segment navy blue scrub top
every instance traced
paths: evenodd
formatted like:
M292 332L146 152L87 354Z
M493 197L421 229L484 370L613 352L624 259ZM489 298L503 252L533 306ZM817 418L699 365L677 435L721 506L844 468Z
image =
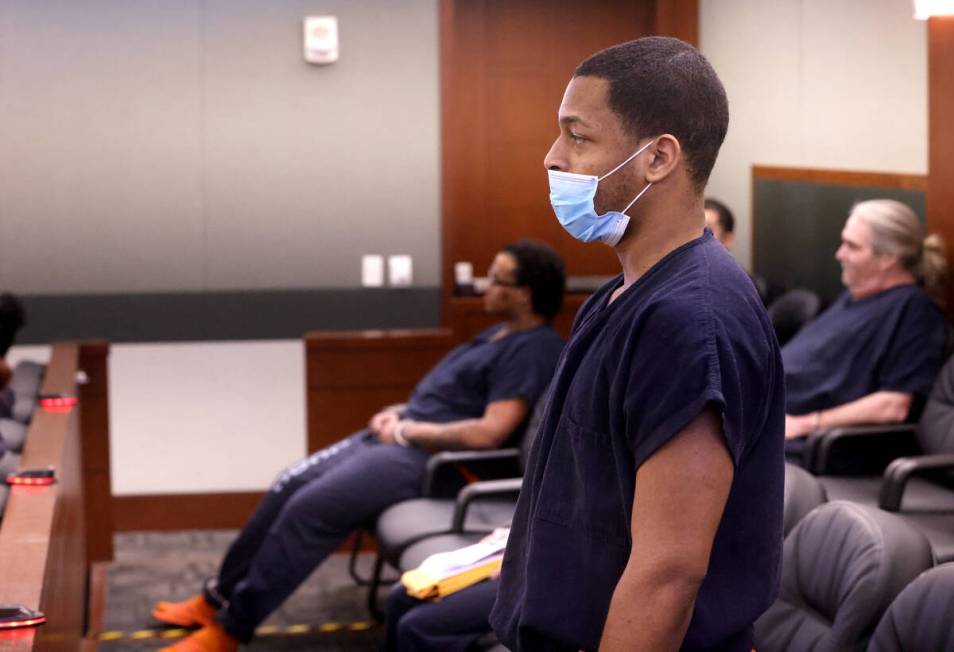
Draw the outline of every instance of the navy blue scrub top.
M631 553L631 518L637 468L659 448L690 424L709 405L721 414L727 447L735 466L735 477L713 546L708 574L700 588L683 650L751 650L753 621L774 601L778 588L782 534L784 395L781 359L774 332L752 282L707 228L703 236L670 253L608 306L609 295L622 284L621 276L602 288L582 307L558 367L541 426L533 446L503 565L501 584L490 621L502 643L515 651L597 649L613 591Z
M550 381L563 345L563 340L550 325L545 325L508 334L494 341L493 336L506 325L498 323L447 354L416 386L402 415L406 418L419 421L441 423L481 417L489 403L502 400L525 399L531 409Z
M878 391L894 391L914 394L910 419L915 421L943 363L948 330L941 309L922 289L910 284L895 287L856 301L845 291L829 309L799 332L782 350L785 372L787 413L800 415L841 405Z

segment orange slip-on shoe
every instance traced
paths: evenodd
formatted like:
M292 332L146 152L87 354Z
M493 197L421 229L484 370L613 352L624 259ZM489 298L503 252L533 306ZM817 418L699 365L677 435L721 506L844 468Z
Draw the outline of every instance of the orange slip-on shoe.
M152 616L161 622L182 627L205 626L214 624L214 617L217 610L201 595L177 603L167 602L158 602L152 612Z
M173 645L161 648L158 652L237 652L240 643L217 624L212 624L202 628Z

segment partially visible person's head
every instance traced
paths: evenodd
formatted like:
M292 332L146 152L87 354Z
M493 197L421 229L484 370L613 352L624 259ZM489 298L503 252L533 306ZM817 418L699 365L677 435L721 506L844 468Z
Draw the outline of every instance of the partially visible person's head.
M842 233L842 244L835 256L842 266L842 281L855 295L859 289L862 294L883 290L884 280L907 276L913 281L923 282L928 291L936 291L946 279L947 265L942 241L936 235L924 239L924 230L916 214L905 204L891 199L877 199L857 203L853 208Z
M5 356L8 350L13 343L17 332L22 328L26 321L25 311L20 301L13 294L7 293L0 293L0 357Z
M565 287L565 272L563 260L552 248L542 242L530 240L521 240L504 246L495 258L488 272L489 285L484 295L485 307L490 313L511 316L521 309L526 309L549 321L560 311Z
M637 39L596 53L582 63L575 72L575 77L594 77L604 79L609 83L608 98L609 107L621 119L624 130L634 145L643 139L670 134L678 140L687 171L699 192L705 187L728 128L728 103L724 88L713 68L697 49L679 39L655 36Z
M625 213L637 224L656 213L654 207L670 206L674 202L685 205L700 199L728 127L728 104L724 88L710 64L695 48L677 39L665 37L645 37L597 52L579 65L567 87L557 115L561 132L547 154L544 166L550 171L596 176L600 178L592 202L598 216L613 211ZM563 223L575 237L581 237Z
M711 198L706 198L704 204L706 225L712 230L713 234L727 249L731 249L734 243L735 234L734 233L735 220L731 211L725 204L718 200Z

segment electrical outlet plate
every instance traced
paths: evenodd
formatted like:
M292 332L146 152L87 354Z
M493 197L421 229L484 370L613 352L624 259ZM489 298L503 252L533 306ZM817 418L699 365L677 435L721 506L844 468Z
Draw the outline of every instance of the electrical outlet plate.
M413 281L413 276L412 259L410 255L391 255L388 260L389 282L390 286L395 287L407 287L412 285Z

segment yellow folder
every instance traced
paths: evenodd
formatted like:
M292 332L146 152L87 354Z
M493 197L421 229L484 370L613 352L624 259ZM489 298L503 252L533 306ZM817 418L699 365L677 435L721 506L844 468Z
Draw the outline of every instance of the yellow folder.
M478 543L455 550L433 554L423 561L419 567L408 571L402 575L401 580L409 595L421 599L439 599L490 577L501 565L509 531L501 528Z

